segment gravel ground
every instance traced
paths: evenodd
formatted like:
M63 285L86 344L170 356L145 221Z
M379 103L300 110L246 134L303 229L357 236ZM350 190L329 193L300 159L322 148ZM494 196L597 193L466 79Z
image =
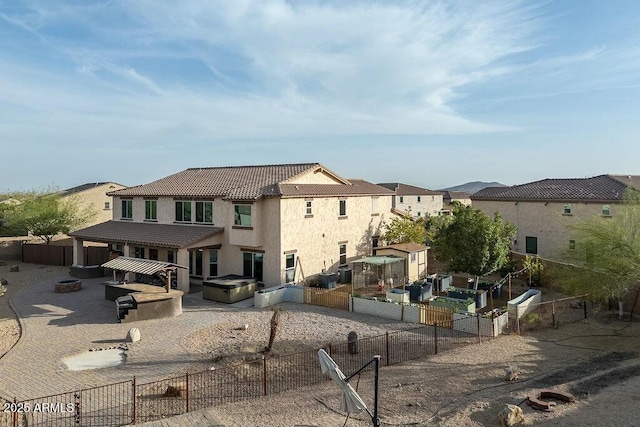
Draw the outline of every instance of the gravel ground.
M551 329L528 332L527 336L505 336L479 344L461 347L424 359L382 368L380 378L380 417L383 425L493 426L497 424L496 415L506 403L521 404L526 416L525 425L583 426L588 425L638 426L640 418L640 393L640 322L620 321L603 312L599 317ZM340 390L330 381L321 384L239 403L217 406L214 411L226 426L343 426L346 416L338 411ZM361 338L407 328L412 325L318 307L281 304L288 314L283 314L273 353L277 355L322 346L329 342L344 341L349 330L356 330ZM225 308L224 322L197 329L183 339L183 343L193 355L193 370L207 369L211 365L233 363L255 355L267 344L271 312L267 310ZM66 274L68 268L20 264L20 273L10 273L9 264L0 268L0 276L9 280L8 293L0 299L0 354L5 354L17 341L20 329L7 301L20 287ZM536 412L522 402L527 393L549 386L573 393L577 401L573 404L560 404L550 413ZM373 398L373 380L370 372L352 380L366 402L371 405ZM516 364L522 373L518 382L504 381L504 368ZM349 418L347 426L370 425L370 420L361 414ZM247 330L238 329L245 324L249 325Z

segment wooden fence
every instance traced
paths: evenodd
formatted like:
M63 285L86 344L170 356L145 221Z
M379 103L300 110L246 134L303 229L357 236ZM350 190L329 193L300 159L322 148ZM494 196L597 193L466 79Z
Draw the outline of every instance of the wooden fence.
M436 324L445 328L451 328L453 324L453 311L447 308L441 307L435 307L422 305L419 307L420 311L420 323L428 325L432 325Z
M349 300L351 296L347 293L341 292L337 292L333 290L313 288L308 287L304 289L304 303L348 311L349 309Z
M72 246L66 246L39 244L22 244L22 261L28 263L48 265L71 266L73 262L73 250ZM101 265L109 260L109 247L88 246L84 248L84 256L83 265Z

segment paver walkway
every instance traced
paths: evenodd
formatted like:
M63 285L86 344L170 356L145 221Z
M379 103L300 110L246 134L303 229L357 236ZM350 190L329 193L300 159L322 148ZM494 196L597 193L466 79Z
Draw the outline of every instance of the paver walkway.
M60 277L26 287L20 292L14 295L10 302L18 316L22 327L22 335L16 346L0 359L0 370L3 374L0 383L0 396L21 400L40 397L90 387L131 380L135 374L138 384L158 380L185 372L191 360L188 351L181 344L181 340L193 330L223 321L224 313L235 309L225 304L202 300L202 292L183 296L183 314L174 318L142 321L128 324L116 323L115 303L104 299L104 278L82 280L82 291L58 295L53 292L54 283L67 277ZM115 367L72 372L68 370L61 360L94 348L109 348L123 342L127 332L132 326L141 330L141 341L129 345L126 363Z

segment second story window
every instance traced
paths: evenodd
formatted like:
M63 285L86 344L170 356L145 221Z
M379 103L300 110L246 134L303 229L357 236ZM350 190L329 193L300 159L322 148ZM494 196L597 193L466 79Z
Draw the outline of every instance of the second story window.
M602 208L602 216L611 216L611 214L610 205L603 205Z
M213 223L213 201L198 201L195 203L196 211L195 222L200 223Z
M175 222L191 222L191 201L175 201Z
M306 200L306 215L312 215L312 201L308 200L307 202Z
M371 211L372 215L375 215L379 213L378 210L378 197L375 197L375 196L371 198Z
M572 213L572 207L570 203L565 203L564 206L563 214L567 215L571 215Z
M121 203L122 208L121 217L123 219L132 219L133 217L133 209L132 205L133 205L132 200L122 200Z
M417 196L417 202L420 203L421 201L421 196Z
M110 202L104 202L104 210L109 210L110 208Z
M399 203L403 203L403 196L400 196L399 199Z
M346 216L346 200L340 200L339 203L339 216Z
M145 200L145 220L150 220L154 221L157 220L157 200Z
M251 205L234 205L234 225L242 227L252 227L252 218Z

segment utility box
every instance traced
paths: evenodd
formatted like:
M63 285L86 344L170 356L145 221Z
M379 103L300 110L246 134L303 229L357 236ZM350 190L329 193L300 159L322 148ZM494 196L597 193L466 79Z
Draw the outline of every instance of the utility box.
M345 284L351 283L352 279L352 269L350 268L340 268L339 271L339 282Z
M326 289L332 289L336 287L336 274L332 273L320 273L319 275L320 283L320 287Z

